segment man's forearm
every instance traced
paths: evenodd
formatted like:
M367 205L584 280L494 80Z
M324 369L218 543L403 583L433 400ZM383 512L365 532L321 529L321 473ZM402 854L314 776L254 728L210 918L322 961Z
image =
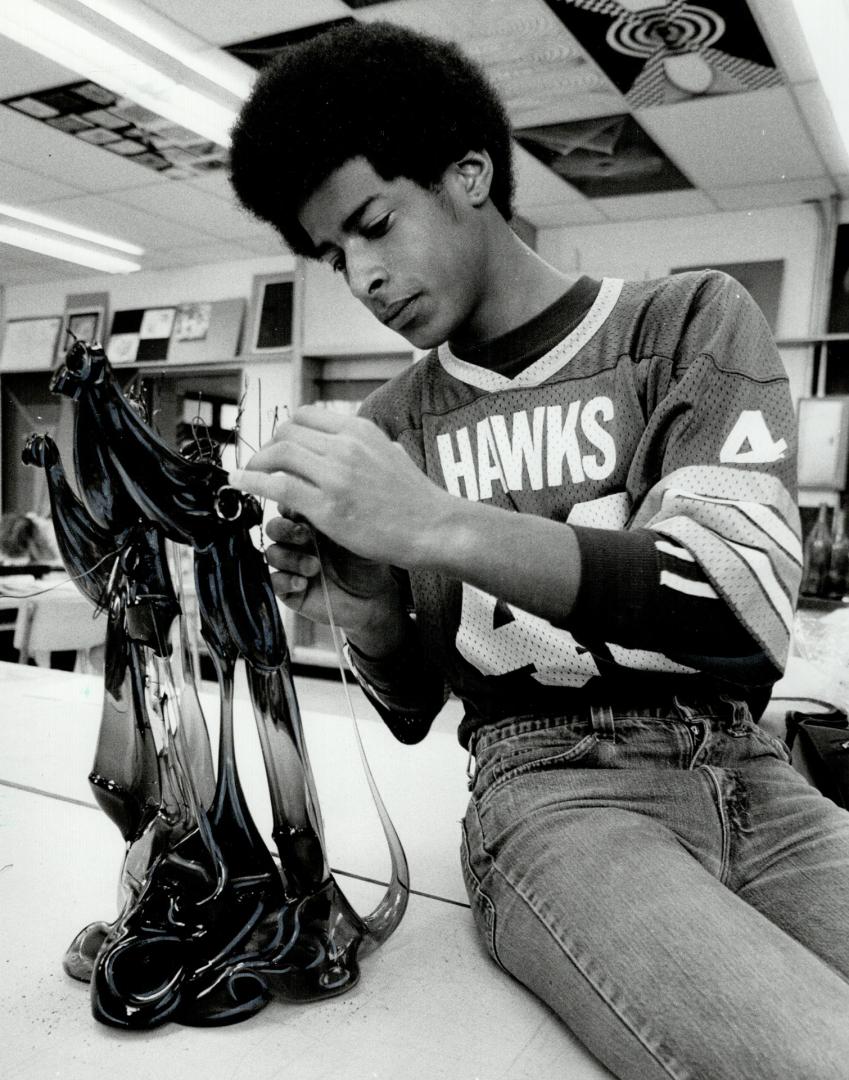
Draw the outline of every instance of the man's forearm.
M434 518L432 528L422 535L413 559L416 567L434 570L477 587L532 614L561 623L572 609L580 583L580 554L575 532L570 526L537 516L504 510L484 504L446 496L442 513Z

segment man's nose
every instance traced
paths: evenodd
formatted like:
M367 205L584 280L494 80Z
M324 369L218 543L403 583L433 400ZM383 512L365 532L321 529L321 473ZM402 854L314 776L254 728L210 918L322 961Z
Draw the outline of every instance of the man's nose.
M381 261L373 250L368 250L364 245L352 245L346 254L346 274L349 287L352 293L357 299L366 302L376 294L385 283L387 278L386 270Z

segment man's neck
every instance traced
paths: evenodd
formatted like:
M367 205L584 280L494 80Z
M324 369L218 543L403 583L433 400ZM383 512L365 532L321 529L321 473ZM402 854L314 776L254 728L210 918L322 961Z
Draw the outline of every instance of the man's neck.
M494 339L526 323L552 304L574 284L578 276L563 273L546 262L522 242L500 216L492 225L487 261L483 271L486 279L481 301L470 318L448 343L461 349Z

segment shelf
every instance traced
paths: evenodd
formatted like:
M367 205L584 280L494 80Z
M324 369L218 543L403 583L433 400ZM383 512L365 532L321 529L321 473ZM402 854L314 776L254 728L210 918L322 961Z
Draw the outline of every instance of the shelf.
M293 358L292 349L266 355L248 354L216 359L206 359L171 361L165 360L139 361L111 364L114 371L143 371L161 373L184 373L188 371L196 373L205 371L216 372L240 369L248 364L265 363L290 363Z

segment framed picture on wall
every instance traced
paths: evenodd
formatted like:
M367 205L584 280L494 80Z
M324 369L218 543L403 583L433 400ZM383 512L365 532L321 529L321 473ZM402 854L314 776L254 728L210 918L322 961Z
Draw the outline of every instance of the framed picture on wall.
M262 356L289 351L292 345L294 334L295 281L293 273L260 274L254 277L251 303L244 352L250 355Z
M0 371L26 371L50 370L53 366L62 320L62 316L13 319L6 322L2 332L2 346L0 346Z
M67 296L62 328L57 345L56 360L61 361L75 338L89 342L103 344L108 314L108 293L96 293L94 294L72 294Z

